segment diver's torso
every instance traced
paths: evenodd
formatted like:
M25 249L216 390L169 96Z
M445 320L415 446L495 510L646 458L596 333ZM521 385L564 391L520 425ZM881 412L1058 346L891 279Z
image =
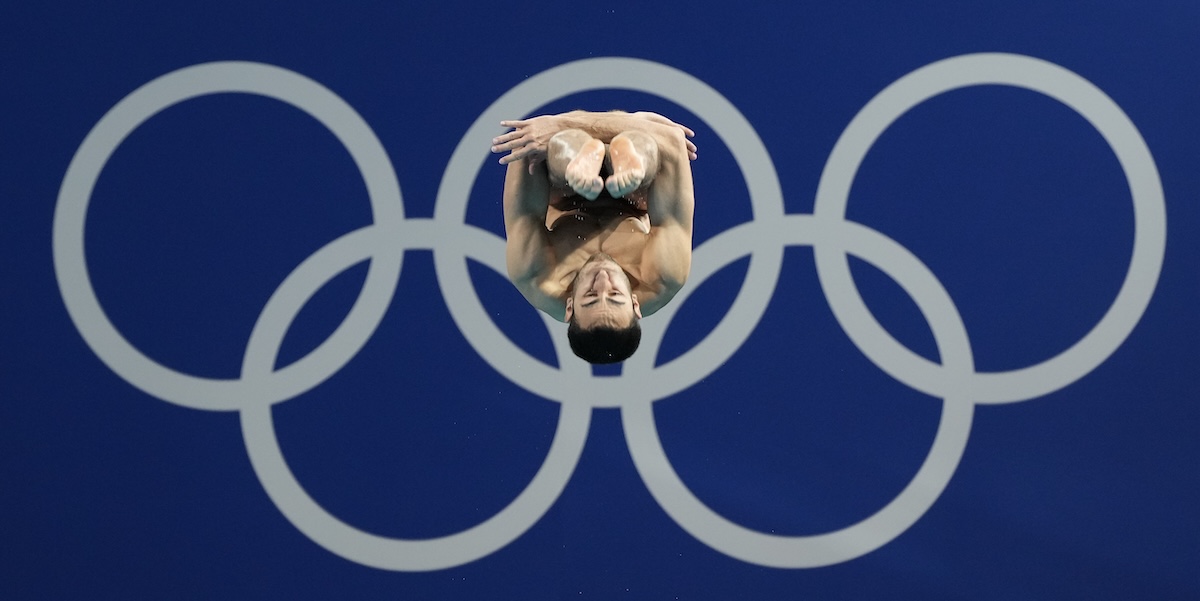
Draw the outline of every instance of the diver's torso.
M551 243L557 260L554 269L547 281L564 291L568 290L577 272L590 257L601 252L610 255L630 277L633 293L637 294L641 285L652 274L642 266L643 254L651 236L651 225L645 209L645 201L615 199L604 193L595 200L589 201L577 196L552 198L547 215L547 226Z

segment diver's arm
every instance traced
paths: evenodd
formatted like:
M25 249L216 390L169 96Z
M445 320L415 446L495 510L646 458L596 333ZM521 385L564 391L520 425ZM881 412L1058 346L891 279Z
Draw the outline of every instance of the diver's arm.
M561 321L564 317L565 307L563 300L543 293L542 284L555 263L555 256L545 224L550 194L550 187L544 163L528 168L522 159L508 164L503 197L504 216L506 235L506 263L510 280L532 305Z

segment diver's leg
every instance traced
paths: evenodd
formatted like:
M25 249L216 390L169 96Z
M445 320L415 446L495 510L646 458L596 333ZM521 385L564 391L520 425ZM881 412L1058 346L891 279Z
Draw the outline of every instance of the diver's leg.
M651 136L641 131L627 131L613 137L608 150L613 173L607 178L605 185L610 195L616 198L623 198L633 192L646 189L653 180L659 165L657 144Z
M605 156L605 145L580 129L568 129L558 133L550 139L547 149L547 161L550 183L557 187L567 187L589 200L594 200L603 189L604 184L599 175Z

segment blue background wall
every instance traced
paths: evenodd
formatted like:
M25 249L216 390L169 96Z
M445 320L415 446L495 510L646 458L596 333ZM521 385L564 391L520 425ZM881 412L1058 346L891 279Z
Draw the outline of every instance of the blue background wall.
M761 7L723 3L547 5L487 4L357 7L219 2L65 7L26 3L6 9L1 29L0 324L0 598L571 598L1195 599L1200 596L1200 442L1198 176L1200 5L1190 1L1109 3L1088 7L1043 2L803 3ZM461 226L390 236L382 247L406 250L398 285L377 328L328 379L267 410L251 398L279 381L216 394L188 405L133 385L147 370L119 375L84 337L65 306L51 246L61 186L86 135L114 105L144 84L183 67L215 61L249 61L281 67L324 85L362 116L391 161L368 176L399 181L405 218L431 219L452 153L491 104L530 77L578 59L614 56L652 60L704 82L741 113L770 155L787 214L812 214L823 169L841 133L873 96L907 74L942 59L977 52L1009 52L1049 61L1082 76L1108 95L1140 132L1160 175L1166 210L1163 267L1129 275L1153 294L1131 333L1099 364L1023 401L974 404L997 391L981 380L953 385L960 398L946 402L892 378L848 337L821 289L812 247L788 241L773 291L750 273L786 241L768 236L719 262L657 326L663 344L635 368L601 370L595 378L555 354L558 337L475 249L500 249L502 169L483 144L463 155L478 172ZM1039 93L994 84L940 94L901 116L872 146L854 179L846 217L897 241L928 268L960 314L976 372L1006 372L1041 363L1072 347L1098 323L1121 289L1135 246L1132 193L1112 148L1080 114ZM324 245L373 221L365 179L331 131L294 106L258 95L218 93L176 104L134 129L105 164L90 196L83 245L92 286L108 318L129 344L168 369L202 378L238 380L254 322L286 276ZM649 423L643 409L653 400L653 424L677 476L710 510L752 531L796 538L840 531L876 514L912 482L936 439L943 410L967 411L970 438L944 489L892 536L866 528L870 549L839 560L843 542L815 543L817 568L771 568L690 535L650 492L670 477L635 467L626 436ZM627 90L594 90L561 98L549 93L530 111L654 109L696 129L696 252L726 231L763 219L721 126L683 108L689 100ZM424 572L372 567L364 557L413 566L436 553L362 549L356 531L392 539L432 539L488 521L522 493L549 454L561 416L587 443L558 470L566 483L545 512L477 558ZM246 450L254 416L269 415L291 474L326 512L352 527L349 553L296 526L269 496ZM849 266L871 312L896 340L933 363L963 363L965 352L945 357L902 279L855 257ZM350 310L369 271L364 261L332 279L301 311L279 346L278 368L291 364L325 341ZM686 373L679 390L649 391L721 321L744 283L771 300L747 337L722 347L713 365ZM443 300L448 290L483 311L529 358L477 348ZM435 271L435 257L468 270L477 300ZM534 380L566 393L535 395ZM615 391L609 400L586 391L598 385Z

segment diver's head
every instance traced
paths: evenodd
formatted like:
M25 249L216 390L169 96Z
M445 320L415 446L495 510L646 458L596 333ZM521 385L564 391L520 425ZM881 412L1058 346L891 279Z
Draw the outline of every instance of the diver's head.
M630 280L621 268L608 254L596 253L582 266L576 276L571 293L566 302L566 318L569 324L568 335L571 346L576 355L591 363L613 363L622 361L632 355L639 345L641 333L639 322L642 313L636 295L632 294Z

